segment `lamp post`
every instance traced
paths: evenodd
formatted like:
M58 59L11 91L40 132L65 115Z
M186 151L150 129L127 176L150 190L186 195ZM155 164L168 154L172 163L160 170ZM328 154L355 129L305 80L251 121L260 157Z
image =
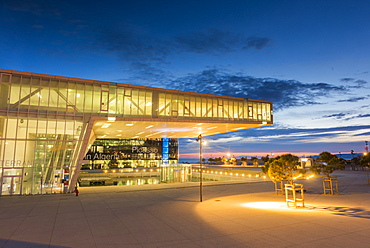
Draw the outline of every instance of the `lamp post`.
M200 146L199 145L200 149L199 147L200 150L199 152L200 160L200 202L202 202L202 181L203 183L202 174L202 136L203 135L199 134L198 138L195 140L199 142Z

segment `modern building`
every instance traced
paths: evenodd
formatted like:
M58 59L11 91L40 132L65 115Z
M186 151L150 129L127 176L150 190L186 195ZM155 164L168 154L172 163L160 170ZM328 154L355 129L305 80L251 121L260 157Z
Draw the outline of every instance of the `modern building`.
M154 158L165 163L172 159L177 160L177 151L171 153L171 142L178 144L173 139L197 137L200 133L204 136L269 125L273 124L272 102L256 100L155 88L133 85L24 72L0 69L0 195L39 194L58 192L63 188L70 192L74 190L81 167L91 163L91 156L98 156L100 143L109 142L123 143L129 140L148 142L149 140L162 142L162 151L149 150L148 146L131 146L131 156L135 151L143 151L134 159L126 159L137 164L144 158L144 153L149 153L146 158Z

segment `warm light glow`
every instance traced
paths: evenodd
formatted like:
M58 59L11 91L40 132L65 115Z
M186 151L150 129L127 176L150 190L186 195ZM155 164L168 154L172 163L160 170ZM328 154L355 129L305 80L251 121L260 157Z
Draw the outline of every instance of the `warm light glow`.
M101 128L107 128L112 124L108 123L106 123L102 125Z
M135 124L126 124L126 126L133 126Z
M314 177L316 175L313 174L311 175L306 177L306 179L310 179Z
M303 176L302 175L301 173L300 175L299 175L295 177L293 177L293 180L295 180Z
M144 127L147 129L153 127L153 125L149 125L151 126Z
M243 203L242 206L247 207L253 208L266 209L288 209L286 203L284 202L251 202L249 203Z
M116 121L116 117L108 117L108 122L115 122Z

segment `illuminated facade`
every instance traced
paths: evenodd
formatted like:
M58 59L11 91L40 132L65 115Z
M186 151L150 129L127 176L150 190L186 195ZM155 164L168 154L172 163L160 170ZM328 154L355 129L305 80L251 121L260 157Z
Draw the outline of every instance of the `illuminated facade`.
M89 163L85 156L96 139L162 139L193 138L200 134L204 136L268 125L272 125L272 102L264 101L163 89L116 83L56 76L0 69L0 195L39 194L61 192L60 190L73 191L79 172L83 164ZM162 160L168 160L162 153Z

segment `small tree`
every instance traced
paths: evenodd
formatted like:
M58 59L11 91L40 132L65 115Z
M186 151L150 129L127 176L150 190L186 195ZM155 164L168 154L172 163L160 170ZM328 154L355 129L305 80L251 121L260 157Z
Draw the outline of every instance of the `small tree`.
M235 157L231 157L233 158L230 158L230 163L234 165L236 165L236 163L237 159Z
M326 177L323 178L323 184L324 194L327 194L327 192L332 195L340 193L338 191L338 182L337 178L331 176L330 174L334 172L336 170L343 170L344 168L344 160L340 159L336 156L330 153L330 152L325 151L321 153L320 152L320 157L316 159L315 163L310 167L311 171L317 174L324 174Z
M299 159L298 157L291 154L284 154L280 156L279 156L274 159L270 159L265 165L265 169L268 168L268 175L271 180L275 183L276 182L287 181L291 184L293 184L296 176L299 163Z
M264 164L268 162L269 160L269 155L265 155L267 156L263 156L262 155L261 160Z
M369 168L370 166L370 153L367 153L363 156L362 157L360 161L361 166Z
M241 157L240 160L241 161L243 166L246 166L247 164L247 158L245 157Z
M256 157L251 157L251 162L252 160L253 165L257 167L259 165L258 158Z
M311 166L310 170L316 174L321 174L321 173L325 175L329 178L331 177L330 174L334 172L336 170L343 170L344 168L344 163L343 159L340 159L336 156L330 153L330 152L325 151L321 153L320 152L320 157L316 159L315 163Z
M221 161L225 164L227 164L228 160L226 157L222 157Z

